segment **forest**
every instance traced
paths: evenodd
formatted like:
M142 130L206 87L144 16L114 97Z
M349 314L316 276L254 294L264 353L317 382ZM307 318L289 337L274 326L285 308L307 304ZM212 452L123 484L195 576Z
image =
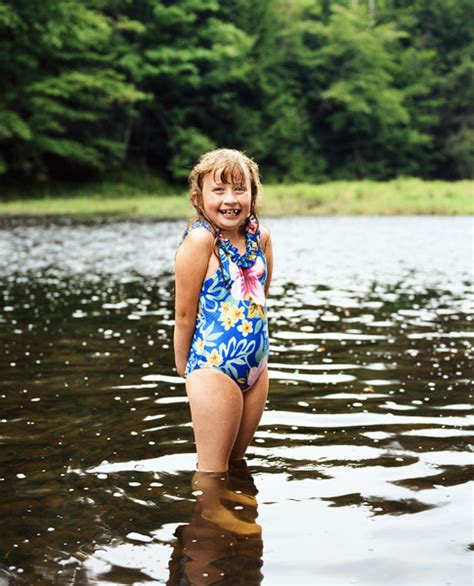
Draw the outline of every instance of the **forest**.
M399 177L452 180L470 178L474 167L474 80L473 51L474 11L469 0L43 0L0 0L0 183L24 181L43 182L70 179L83 183L129 167L139 173L155 173L174 184L182 183L199 154L218 145L242 149L259 162L267 181L284 183L360 179L386 180Z

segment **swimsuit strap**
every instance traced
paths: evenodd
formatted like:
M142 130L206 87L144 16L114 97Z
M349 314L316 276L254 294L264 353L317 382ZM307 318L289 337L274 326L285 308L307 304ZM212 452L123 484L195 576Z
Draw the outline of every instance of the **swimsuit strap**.
M217 234L214 228L205 220L197 220L188 226L185 230L183 234L182 240L184 240L186 237L191 231L192 230L196 228L202 227L206 229L215 237Z
M258 226L257 222L253 216L249 219L247 226L247 232L249 232L255 239L257 243L259 248L261 249L261 232Z
M254 218L250 218L247 223L245 231L246 247L246 251L241 255L236 247L232 245L229 239L223 238L221 234L219 237L219 255L224 264L227 265L227 258L240 267L245 269L250 268L254 264L261 249L261 235L257 223ZM201 219L194 222L185 230L182 240L189 234L191 230L201 227L206 228L214 237L218 234L211 224L205 220Z

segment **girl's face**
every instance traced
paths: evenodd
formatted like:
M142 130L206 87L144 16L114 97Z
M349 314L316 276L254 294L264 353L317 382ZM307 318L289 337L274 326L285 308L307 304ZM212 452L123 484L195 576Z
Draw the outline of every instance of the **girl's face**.
M208 173L203 177L202 194L203 211L211 222L223 232L234 232L238 230L250 213L251 205L251 189L249 173L246 168L243 173L238 177L222 177L222 170Z

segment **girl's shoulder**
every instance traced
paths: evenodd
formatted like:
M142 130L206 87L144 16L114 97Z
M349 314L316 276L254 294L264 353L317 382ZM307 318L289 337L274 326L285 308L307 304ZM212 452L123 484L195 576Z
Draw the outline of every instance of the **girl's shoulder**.
M270 231L268 227L261 225L260 226L260 234L263 242L265 242L270 236Z
M215 240L214 231L210 225L204 221L199 220L190 223L184 232L177 252L177 259L184 258L188 262L192 262L193 258L200 257L203 255L210 257Z
M175 259L175 270L176 274L185 275L189 278L193 279L197 275L199 280L203 280L212 252L214 244L214 238L204 225L195 225L191 224L187 228L177 249Z
M265 226L261 226L261 246L264 252L266 252L269 241L270 243L271 237L269 228Z
M183 240L191 233L199 234L203 234L210 233L215 239L216 233L214 228L206 220L198 219L197 220L191 221L188 225L183 234Z

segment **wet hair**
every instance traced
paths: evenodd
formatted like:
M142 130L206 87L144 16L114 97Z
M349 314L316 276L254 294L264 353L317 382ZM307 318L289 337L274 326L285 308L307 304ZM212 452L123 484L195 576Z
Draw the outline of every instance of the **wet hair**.
M246 222L252 217L257 221L257 201L260 194L261 185L258 164L239 150L221 148L203 154L189 175L190 198L197 215L193 220L204 219L217 231L217 227L206 217L204 210L202 189L204 177L209 173L213 174L214 181L218 179L226 184L242 185L245 180L245 172L247 171L249 176L251 189L251 197L250 216Z
M190 200L197 214L190 220L189 225L199 220L204 220L213 228L215 236L214 253L218 260L222 270L218 249L220 229L205 215L202 189L204 177L211 172L215 181L221 181L225 184L241 185L245 183L247 173L250 181L251 195L250 214L245 220L242 226L244 232L249 221L253 219L257 224L257 230L259 225L257 205L260 194L261 184L258 164L242 152L234 149L221 148L203 154L189 175Z

